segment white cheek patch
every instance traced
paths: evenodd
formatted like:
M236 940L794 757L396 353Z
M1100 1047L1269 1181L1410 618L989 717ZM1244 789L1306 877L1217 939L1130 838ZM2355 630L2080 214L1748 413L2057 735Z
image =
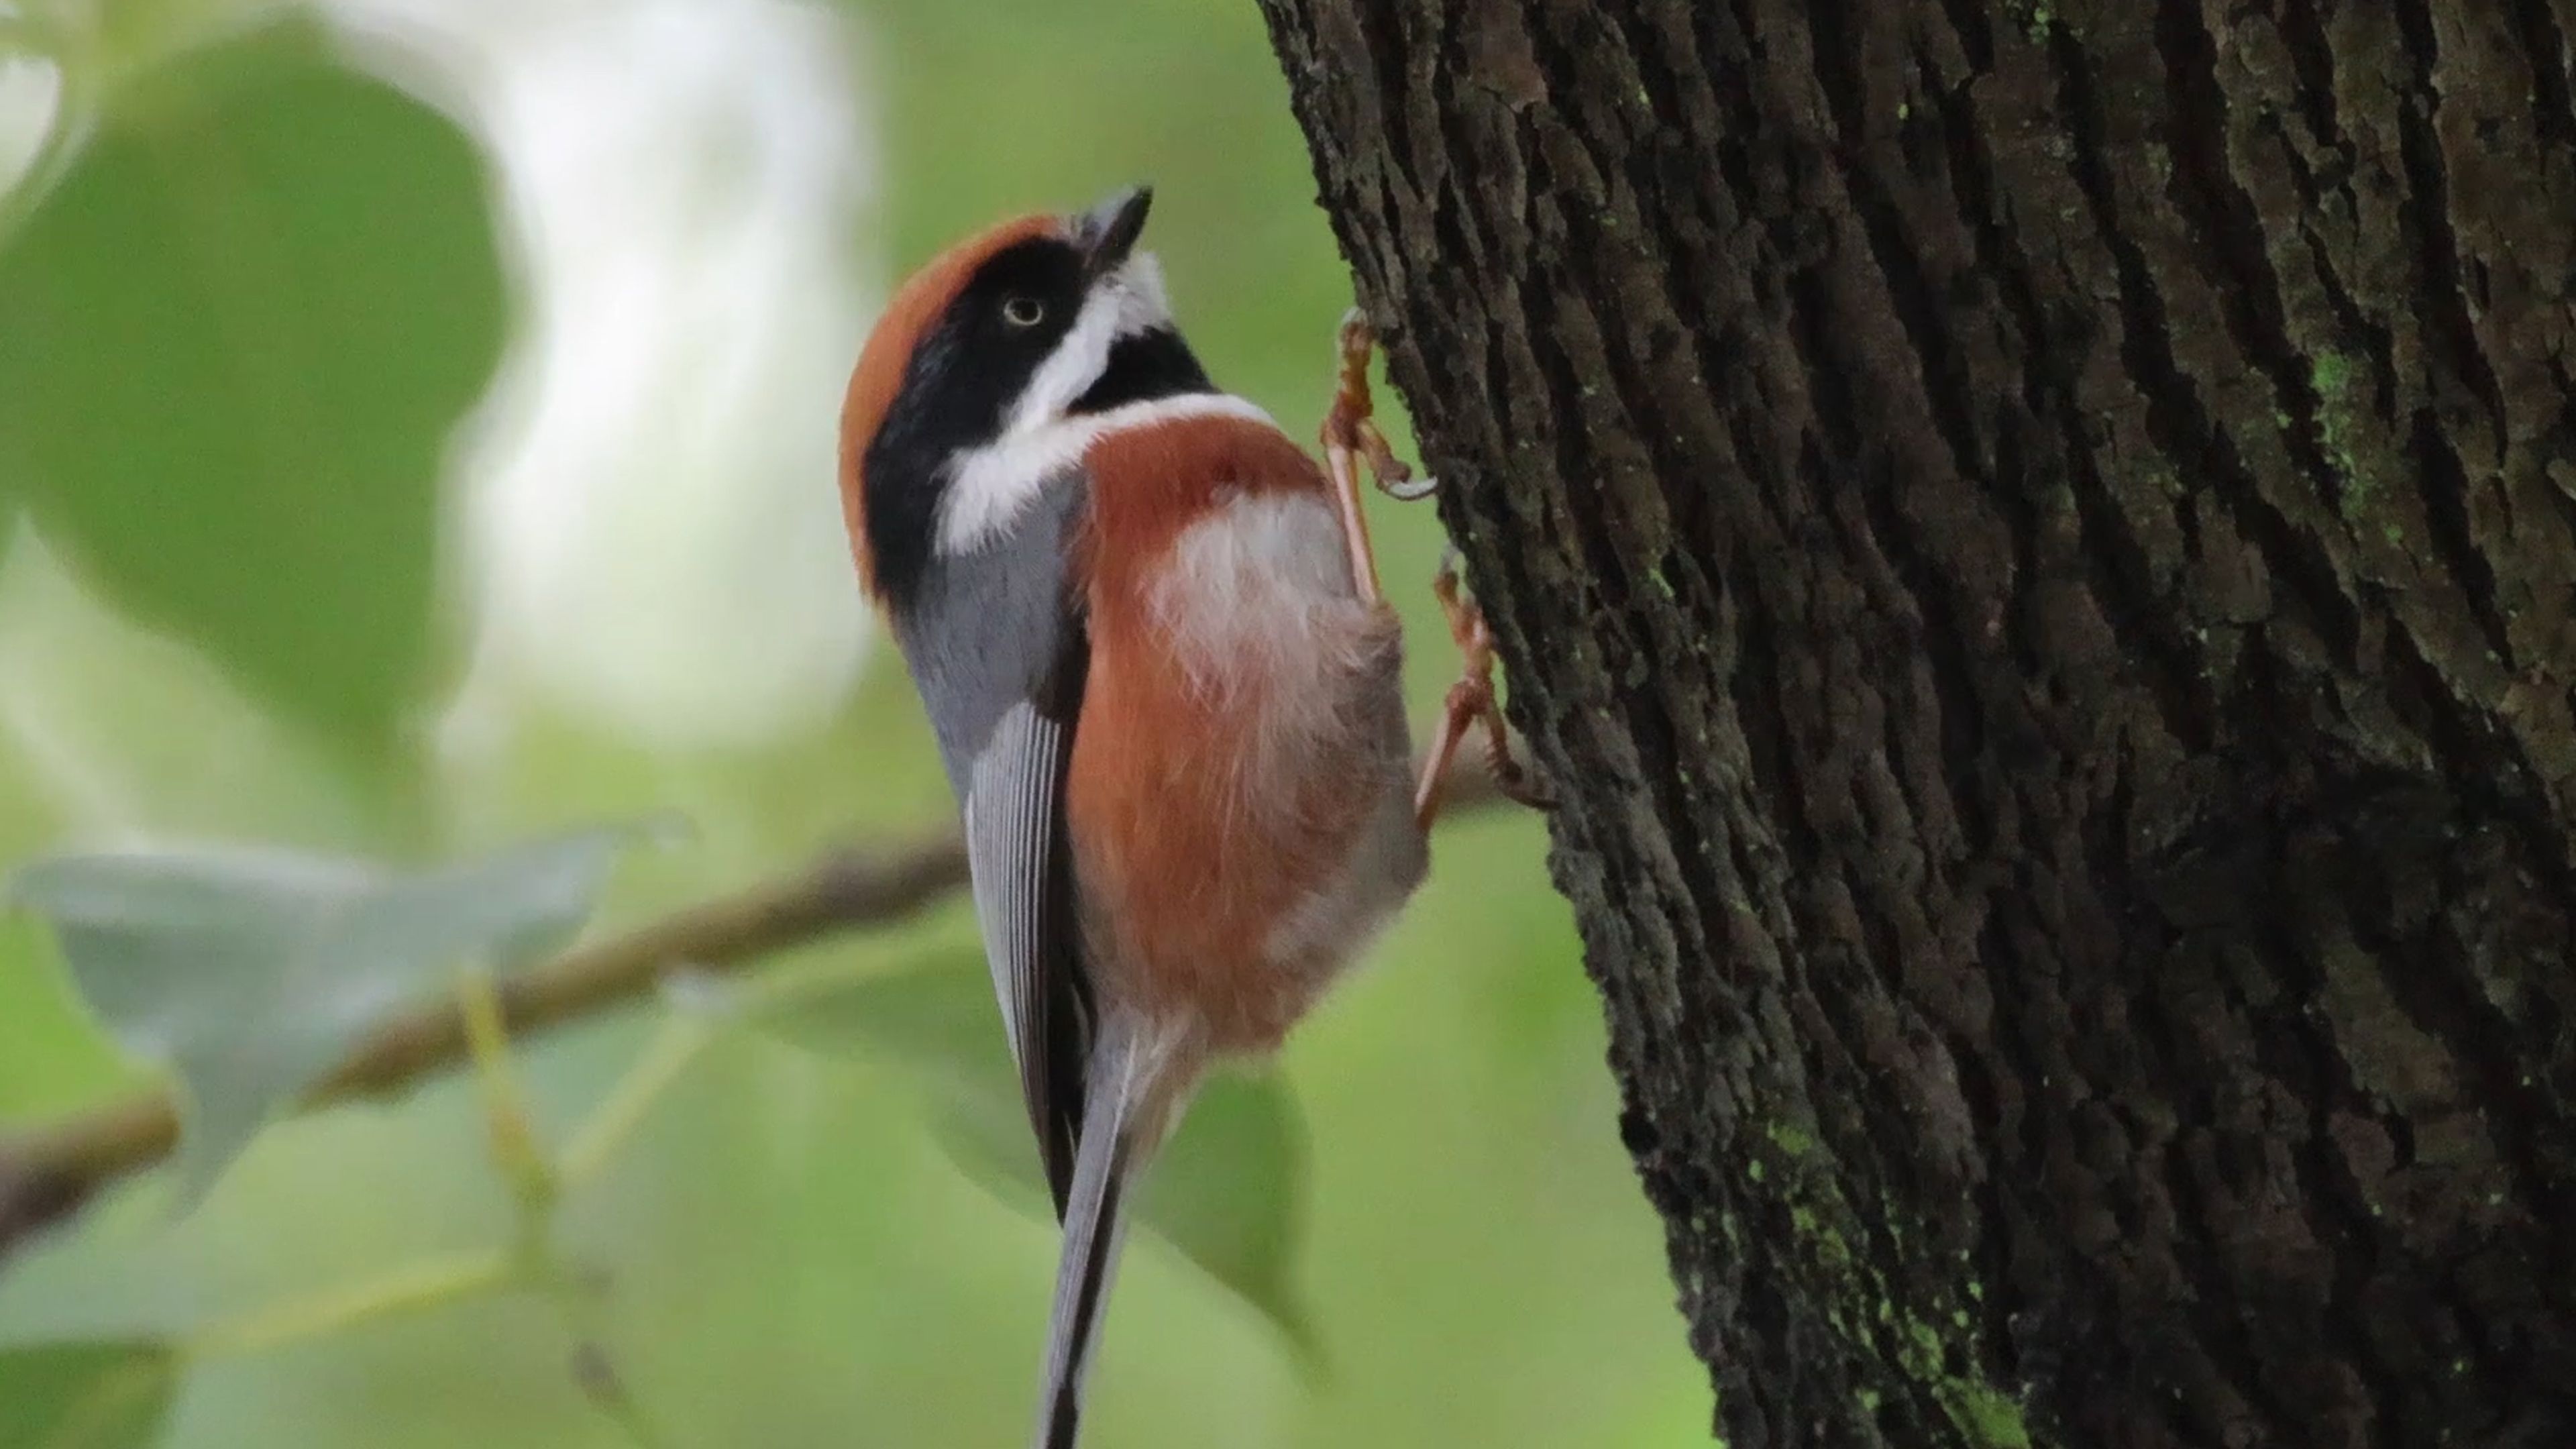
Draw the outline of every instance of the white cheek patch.
M1110 353L1117 340L1171 325L1172 320L1157 258L1149 254L1137 256L1091 290L1074 324L1024 388L1003 430L1004 439L1027 434L1060 417L1106 373Z
M1036 371L1013 406L998 440L960 453L949 464L953 476L941 517L940 550L951 555L968 552L1011 522L1051 476L1074 464L1096 438L1121 429L1185 417L1236 416L1269 423L1267 414L1240 399L1205 394L1149 400L1077 419L1065 414L1105 374L1116 341L1173 325L1158 259L1141 253L1092 290L1072 327Z
M1117 333L1121 336L1136 335L1159 327L1172 325L1173 319L1158 257L1151 253L1142 253L1133 257L1120 271L1120 317Z
M1048 482L1075 467L1096 440L1116 432L1185 419L1223 417L1274 425L1268 414L1245 399L1224 394L1206 393L1144 400L1085 416L1056 419L957 456L941 513L938 549L945 556L969 554L1009 527Z
M1092 290L1069 331L1033 374L1006 419L1001 438L1007 440L1034 432L1062 414L1105 373L1122 307L1123 285L1114 284Z

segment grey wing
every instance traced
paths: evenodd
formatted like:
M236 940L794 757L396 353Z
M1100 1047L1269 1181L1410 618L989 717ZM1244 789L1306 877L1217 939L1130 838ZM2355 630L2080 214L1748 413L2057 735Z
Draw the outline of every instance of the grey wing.
M967 558L935 562L913 615L902 623L906 653L930 714L963 813L972 889L996 995L1019 1073L1021 1089L1060 1217L1070 1190L1089 1046L1089 1001L1081 959L1073 866L1063 818L1064 791L1087 666L1087 642L1066 566L1065 544L1082 499L1078 475L1051 489L1016 527Z
M1090 1024L1076 942L1072 877L1062 818L1063 781L1072 746L1071 720L1052 718L1032 702L1007 711L985 750L972 762L965 800L965 826L973 893L996 994L1018 1067L1021 1087L1059 1217L1065 1208L1081 1121Z

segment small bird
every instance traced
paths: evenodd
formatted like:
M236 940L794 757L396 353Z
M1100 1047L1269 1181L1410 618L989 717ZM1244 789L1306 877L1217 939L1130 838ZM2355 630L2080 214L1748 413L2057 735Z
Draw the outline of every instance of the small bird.
M887 304L858 361L843 406L840 464L844 514L861 583L900 644L961 808L978 924L1063 1236L1035 1444L1072 1447L1131 1189L1212 1064L1269 1053L1420 884L1441 777L1467 728L1483 720L1498 774L1515 783L1490 685L1490 639L1444 568L1441 597L1471 661L1417 782L1399 683L1401 630L1380 592L1355 480L1362 460L1392 493L1409 477L1367 415L1368 328L1354 316L1343 327L1341 377L1320 467L1257 406L1217 389L1174 324L1156 258L1136 250L1152 193L1137 186L1083 212L1012 219L953 246L912 276Z

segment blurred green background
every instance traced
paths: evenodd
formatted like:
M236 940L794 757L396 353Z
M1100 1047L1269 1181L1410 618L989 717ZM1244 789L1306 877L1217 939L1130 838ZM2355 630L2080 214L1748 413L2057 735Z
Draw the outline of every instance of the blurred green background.
M676 811L693 829L619 868L593 927L604 932L791 870L833 843L912 838L945 823L948 799L898 659L873 636L848 577L831 477L837 393L879 296L948 239L1008 213L1081 205L1130 180L1158 186L1149 234L1186 327L1219 380L1311 434L1348 288L1251 1L346 0L312 9L226 0L0 0L0 870L65 848L244 839L421 864L479 857L535 835ZM1247 1146L1231 1114L1164 1191L1219 1206L1285 1260L1286 1287L1257 1305L1145 1232L1130 1251L1093 1391L1092 1441L1103 1446L1658 1446L1705 1442L1709 1407L1674 1314L1656 1227L1618 1143L1597 1007L1534 820L1490 813L1446 827L1413 910L1284 1055L1299 1135L1251 1174L1205 1166ZM1025 1436L1054 1244L1032 1200L951 1157L940 1095L888 1028L712 1013L706 1043L613 1161L561 1204L560 1251L606 1283L598 1346L670 1446L1008 1445ZM0 1445L571 1446L638 1443L582 1393L565 1321L535 1294L498 1292L242 1349L225 1326L510 1237L514 1200L486 1145L474 1079L459 1073L402 1099L272 1126L184 1216L168 1182L146 1177L0 1266ZM46 929L0 916L0 1139L156 1081L86 1010ZM649 1002L519 1046L539 1126L558 1143L682 1008ZM157 1428L74 1437L26 1405L75 1392L99 1364L40 1345L126 1339L171 1345L175 1391ZM1426 587L1440 541L1431 512L1376 499L1383 569L1408 611L1418 722L1454 668ZM807 947L763 969L856 981L971 956L972 922L959 902L914 927Z

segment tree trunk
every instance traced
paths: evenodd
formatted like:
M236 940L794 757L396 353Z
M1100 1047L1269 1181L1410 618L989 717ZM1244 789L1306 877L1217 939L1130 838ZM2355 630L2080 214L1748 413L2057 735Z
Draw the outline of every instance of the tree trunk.
M1579 915L1627 1103L1619 1127L1666 1227L1680 1303L1732 1445L2576 1445L2576 713L2576 112L2569 103L2576 0L1262 0L1361 300L1378 322L1509 673L1512 715L1556 792L1554 872Z

